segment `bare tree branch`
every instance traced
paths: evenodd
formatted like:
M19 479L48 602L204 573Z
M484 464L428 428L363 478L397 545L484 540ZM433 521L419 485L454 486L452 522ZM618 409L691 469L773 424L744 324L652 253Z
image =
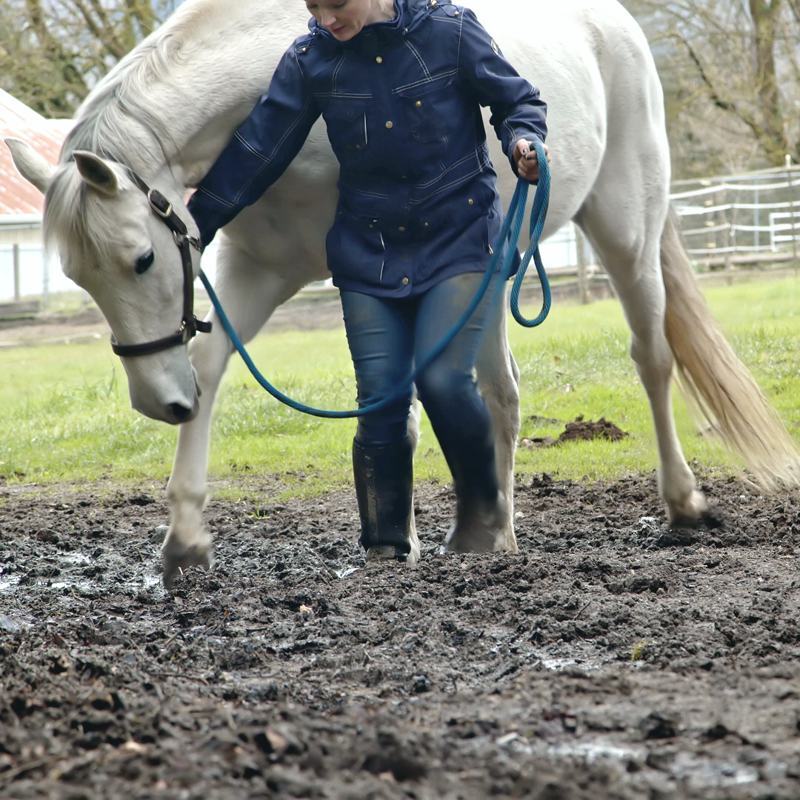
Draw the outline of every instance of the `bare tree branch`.
M139 41L155 29L175 3L170 0L1 0L0 5L0 86L45 115L70 116L94 84Z

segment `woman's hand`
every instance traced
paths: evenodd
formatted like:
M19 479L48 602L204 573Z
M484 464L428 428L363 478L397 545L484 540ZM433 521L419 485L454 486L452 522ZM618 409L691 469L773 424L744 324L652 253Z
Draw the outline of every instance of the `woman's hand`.
M536 151L531 143L525 139L521 139L516 142L513 154L519 176L530 183L536 182L539 178L539 164ZM549 151L546 145L543 146L550 164Z

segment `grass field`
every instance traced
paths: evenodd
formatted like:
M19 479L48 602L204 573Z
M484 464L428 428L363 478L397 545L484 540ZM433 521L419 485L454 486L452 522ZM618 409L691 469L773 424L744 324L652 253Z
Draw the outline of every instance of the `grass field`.
M130 409L124 372L105 341L82 344L0 350L0 478L8 482L79 482L107 478L125 482L168 477L177 430L145 419ZM618 302L604 301L588 306L556 305L546 325L532 332L511 325L511 340L522 374L522 437L557 435L567 422L582 414L587 419L607 418L631 435L618 444L600 441L518 451L518 472L546 472L566 478L613 478L655 467L655 446L647 402L627 352L628 336ZM287 409L263 394L237 359L227 373L218 402L212 440L211 475L220 478L255 472L280 475L289 494L314 493L350 482L350 444L355 422L312 419ZM792 279L709 289L706 296L722 326L795 435L800 434L798 343L800 336L800 281ZM255 360L276 384L300 400L333 408L352 407L355 391L343 330L262 334L251 347ZM675 394L679 430L688 458L729 471L735 466L715 443L697 432L680 397ZM416 461L417 476L446 479L446 467L426 421Z

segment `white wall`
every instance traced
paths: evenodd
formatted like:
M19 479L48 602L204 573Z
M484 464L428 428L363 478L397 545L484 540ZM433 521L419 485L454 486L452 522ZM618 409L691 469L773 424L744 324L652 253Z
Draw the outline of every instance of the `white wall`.
M42 246L23 246L19 250L19 262L20 296L30 298L37 298L57 292L80 291L74 283L64 276L56 259L46 260ZM0 302L7 302L14 299L13 249L10 245L0 244Z

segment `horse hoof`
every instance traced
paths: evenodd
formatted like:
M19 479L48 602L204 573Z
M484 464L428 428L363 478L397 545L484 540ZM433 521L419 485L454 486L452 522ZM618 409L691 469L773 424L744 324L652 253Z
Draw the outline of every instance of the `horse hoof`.
M162 549L162 564L163 570L162 577L164 588L169 591L172 587L177 576L184 570L194 566L198 566L205 569L210 569L213 565L213 555L211 543L194 545L188 548L175 548L165 545Z
M679 504L673 505L669 504L669 517L671 526L695 527L703 524L705 519L711 515L706 497L702 492L693 489L686 498Z
M448 553L518 553L518 548L515 535L513 530L494 529L482 526L477 526L470 529L459 528L455 525L446 539L441 551Z
M366 554L367 563L372 562L396 561L407 566L415 566L418 562L420 558L420 552L419 545L412 543L411 549L408 553L404 553L398 550L394 545L374 546L367 549Z

